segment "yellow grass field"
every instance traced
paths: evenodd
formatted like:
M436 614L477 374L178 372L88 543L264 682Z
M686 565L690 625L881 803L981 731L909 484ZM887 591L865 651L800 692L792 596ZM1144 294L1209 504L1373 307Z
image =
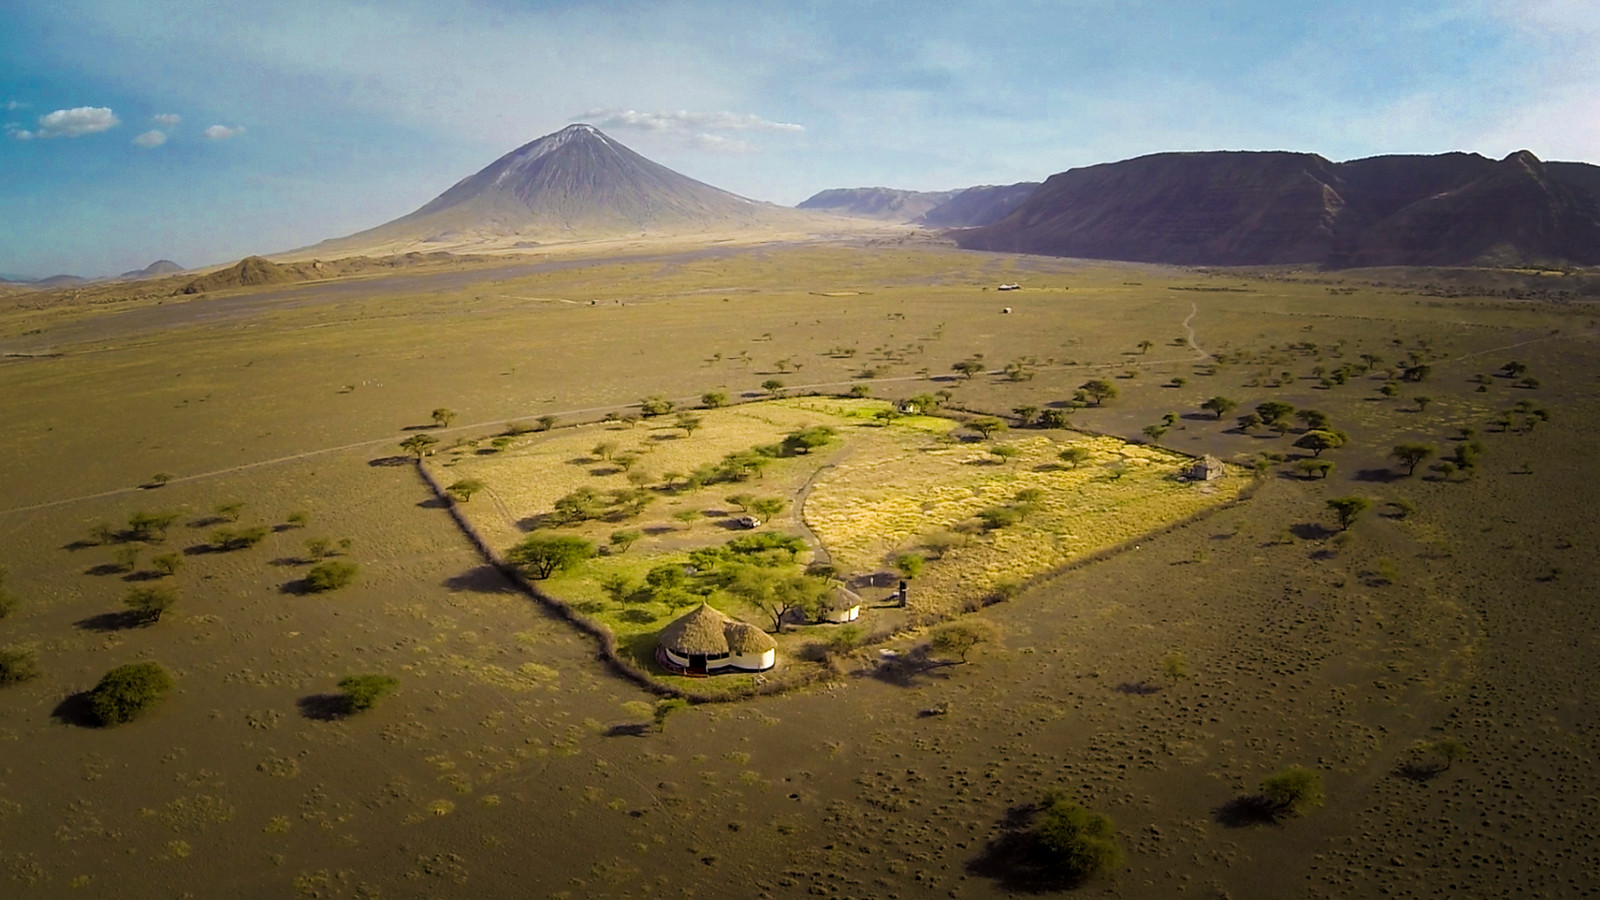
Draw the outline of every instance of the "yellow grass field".
M982 441L953 418L925 415L901 417L886 425L874 415L891 407L885 400L802 397L691 412L700 425L686 434L671 413L634 423L605 423L525 435L496 451L477 441L455 448L443 463L446 479L473 478L486 486L465 510L490 543L504 550L544 523L560 496L586 486L604 492L646 485L654 501L638 516L620 514L559 528L605 547L610 533L625 528L644 532L636 544L550 578L541 586L617 633L620 644L642 663L649 663L654 634L683 611L658 602L616 600L600 588L605 578L621 575L638 585L653 565L687 561L686 551L721 543L742 532L731 521L740 511L724 499L736 492L787 499L791 511L761 527L805 535L820 552L800 555L798 563L827 558L846 582L888 570L897 554L920 551L928 534L953 529L964 531L963 543L935 557L917 579L910 609L940 618L969 609L1003 582L1024 582L1086 555L1112 548L1237 497L1250 481L1237 472L1217 481L1194 485L1178 478L1193 459L1160 448L1062 430L1027 430ZM688 488L680 476L731 453L779 442L786 434L813 424L836 429L836 441L811 453L775 460L768 470L747 481ZM974 526L974 517L985 508L1005 505L1029 489L1040 493L1023 522L987 531ZM769 628L772 622L720 590L707 597L718 608ZM881 622L869 606L862 624L880 631L905 623L903 612ZM1089 456L1074 467L1058 461L1060 451L1070 446L1086 449ZM1020 452L1003 463L989 449L1003 442ZM627 472L614 460L637 456Z

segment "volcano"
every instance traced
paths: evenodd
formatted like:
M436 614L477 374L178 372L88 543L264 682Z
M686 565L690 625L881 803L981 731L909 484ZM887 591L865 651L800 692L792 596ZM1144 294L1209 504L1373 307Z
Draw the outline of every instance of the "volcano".
M465 178L416 211L372 229L315 246L319 253L357 248L393 252L426 244L433 249L508 246L532 243L652 235L717 233L758 229L804 229L818 217L745 198L688 177L648 159L588 124L575 124L511 151L475 174Z

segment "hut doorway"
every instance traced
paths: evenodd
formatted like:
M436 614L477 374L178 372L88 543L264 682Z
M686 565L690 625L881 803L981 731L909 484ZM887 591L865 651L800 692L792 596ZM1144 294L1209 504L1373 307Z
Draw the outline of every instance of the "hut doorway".
M690 654L689 661L688 673L692 675L704 675L708 674L707 665L707 656L703 654Z

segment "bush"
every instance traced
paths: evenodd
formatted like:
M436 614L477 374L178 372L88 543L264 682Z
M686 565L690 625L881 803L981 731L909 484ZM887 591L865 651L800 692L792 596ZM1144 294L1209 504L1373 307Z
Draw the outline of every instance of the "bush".
M325 592L345 587L353 581L358 572L358 567L352 563L341 561L332 561L319 564L311 569L305 577L305 588L311 592Z
M177 594L170 589L158 587L135 587L129 589L124 598L124 604L141 622L152 623L159 621L164 612L177 602Z
M1103 872L1120 869L1126 857L1117 842L1113 822L1106 816L1087 809L1061 795L1054 795L1046 799L1040 820L1033 830L1033 837L1040 852L1048 859L1056 873L1069 880L1082 880Z
M8 574L6 567L0 565L0 619L7 617L16 607L17 599L5 589L5 580Z
M1300 815L1322 805L1324 798L1322 777L1315 771L1296 765L1287 768L1264 779L1261 784L1261 796L1274 812L1289 815Z
M173 685L171 678L158 663L148 662L124 665L109 671L86 696L90 711L103 726L112 726L131 721L157 702Z
M0 649L0 686L15 684L30 680L39 674L33 652L21 650Z
M346 703L350 712L358 712L370 709L384 696L394 691L398 686L398 680L390 676L375 674L345 676L338 682L338 686L345 694Z

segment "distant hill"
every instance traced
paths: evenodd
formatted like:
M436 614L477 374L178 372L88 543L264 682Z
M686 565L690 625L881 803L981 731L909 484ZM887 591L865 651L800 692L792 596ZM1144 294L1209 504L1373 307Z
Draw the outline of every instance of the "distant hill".
M28 283L29 287L45 290L62 288L87 283L89 279L66 274L60 274L50 277L36 280Z
M311 273L303 266L284 266L258 256L251 256L230 267L211 272L186 283L179 289L179 293L190 294L230 288L299 282L317 276Z
M1525 150L1498 161L1465 152L1428 156L1382 156L1336 164L1315 154L1280 152L1167 153L1066 171L1052 176L1010 214L986 226L955 232L956 243L965 248L1168 263L1226 265L1311 264L1334 266L1434 265L1500 265L1524 263L1600 264L1600 167L1576 163L1543 163Z
M835 215L940 228L967 227L990 224L1012 211L1039 185L1036 181L1003 186L983 186L936 192L905 190L879 187L827 189L799 203L796 208Z
M651 233L702 233L752 228L803 228L815 219L777 205L751 200L689 178L641 156L590 125L577 124L524 145L463 180L412 213L372 229L305 249L324 255L407 245L516 246L512 241L566 240Z
M949 199L925 212L916 222L929 227L943 228L968 227L988 225L1006 216L1025 201L1040 184L1036 182L1022 182L1017 184L998 186L978 186L955 192Z
M907 223L915 221L931 210L952 199L960 191L927 192L877 187L841 188L824 190L801 202L795 208L837 215Z
M127 279L136 279L156 277L178 273L184 271L183 267L169 260L162 259L156 261L141 269L122 273L118 278Z

